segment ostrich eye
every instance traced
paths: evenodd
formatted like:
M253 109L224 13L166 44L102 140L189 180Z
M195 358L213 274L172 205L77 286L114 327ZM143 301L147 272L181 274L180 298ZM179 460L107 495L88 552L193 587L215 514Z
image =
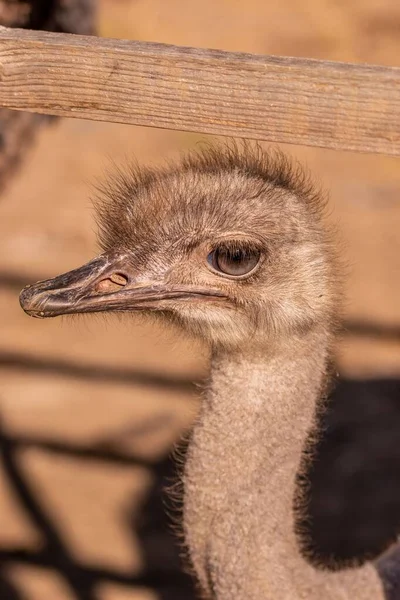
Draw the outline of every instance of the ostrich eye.
M220 246L210 253L208 257L208 262L215 270L227 275L237 277L249 274L257 265L260 259L260 251L256 250L244 249L237 248L233 249L224 246Z

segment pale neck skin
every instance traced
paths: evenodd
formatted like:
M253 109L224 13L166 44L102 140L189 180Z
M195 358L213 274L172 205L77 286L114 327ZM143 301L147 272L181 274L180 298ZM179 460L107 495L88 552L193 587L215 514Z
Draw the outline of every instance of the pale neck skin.
M207 598L228 600L384 600L382 584L372 565L336 572L317 570L302 557L294 530L293 504L296 490L295 479L299 469L300 457L313 424L316 407L326 375L328 336L322 333L288 341L285 348L259 348L245 353L217 352L213 355L210 387L201 409L188 451L184 482L184 528L192 563Z

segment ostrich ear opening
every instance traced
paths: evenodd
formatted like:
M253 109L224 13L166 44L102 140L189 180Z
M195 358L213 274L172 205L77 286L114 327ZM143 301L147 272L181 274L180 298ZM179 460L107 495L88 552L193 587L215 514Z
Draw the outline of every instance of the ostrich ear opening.
M22 309L29 315L38 318L54 317L62 315L95 312L154 310L165 308L165 302L178 298L188 300L200 297L204 300L225 298L224 294L217 290L198 288L183 285L179 286L167 284L162 280L155 281L148 278L135 267L133 256L113 251L104 253L82 266L69 272L24 288L19 296Z

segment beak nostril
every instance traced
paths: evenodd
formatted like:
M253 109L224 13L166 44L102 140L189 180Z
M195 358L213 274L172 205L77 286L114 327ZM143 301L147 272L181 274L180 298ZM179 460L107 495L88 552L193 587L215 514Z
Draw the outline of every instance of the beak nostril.
M128 280L126 276L120 273L113 273L109 278L112 282L117 284L121 286L125 286L127 284Z
M108 293L112 293L117 291L124 287L128 282L127 277L119 273L113 273L108 277L102 280L97 284L94 291L100 294Z

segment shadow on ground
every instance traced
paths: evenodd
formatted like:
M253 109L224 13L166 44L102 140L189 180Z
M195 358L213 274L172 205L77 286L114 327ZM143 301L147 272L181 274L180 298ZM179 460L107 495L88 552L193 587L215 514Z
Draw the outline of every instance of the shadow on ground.
M4 600L23 600L19 590L7 579L5 566L26 564L53 570L61 576L75 600L97 600L97 587L101 582L116 583L132 589L144 586L155 590L161 600L196 599L193 582L182 570L179 546L172 531L172 524L165 508L165 490L177 476L173 459L167 456L155 463L119 449L118 443L103 441L87 445L67 443L59 439L14 435L1 423L0 438L3 467L10 487L29 520L41 534L44 544L34 551L22 547L0 546L0 597ZM375 555L396 538L400 525L400 379L386 379L362 381L341 379L330 397L328 411L322 422L323 434L311 472L312 490L310 507L311 527L315 549L320 556L341 561ZM77 461L91 461L122 465L129 469L141 465L151 470L156 479L140 510L123 515L127 527L140 542L145 566L141 573L125 574L105 565L85 564L72 555L61 535L59 524L45 511L43 499L31 480L27 481L20 463L20 450L33 447L51 453L72 457ZM135 383L135 376L141 384L174 386L191 385L188 381L161 381L159 376L138 373L126 375L119 373L125 383ZM24 357L19 360L15 357L12 365L8 359L3 367L44 371L46 367L34 358ZM60 373L63 377L96 378L95 366L88 373L83 366L63 365ZM50 362L47 369L51 374L60 367ZM105 377L103 368L96 373L100 379ZM140 429L140 423L133 428Z
M0 432L0 442L3 467L10 487L29 520L40 533L44 543L35 551L19 547L0 547L0 568L11 564L36 566L55 571L64 581L75 600L94 600L98 598L96 588L103 582L120 584L129 588L148 587L156 591L160 600L188 600L196 598L191 578L183 571L180 559L180 550L173 534L170 521L165 512L163 489L170 485L175 473L173 461L167 457L156 463L148 462L131 454L106 449L103 445L74 448L57 440L45 440L11 436L2 425ZM145 567L140 574L127 574L103 565L87 564L78 561L69 550L61 534L56 520L50 516L43 506L42 499L32 483L27 481L20 466L18 451L28 446L73 457L77 460L86 460L123 465L127 467L147 466L155 476L155 482L139 512L135 511L135 517L128 513L126 520L127 527L135 530L135 537L139 539ZM0 596L2 600L23 600L4 572L0 582Z

